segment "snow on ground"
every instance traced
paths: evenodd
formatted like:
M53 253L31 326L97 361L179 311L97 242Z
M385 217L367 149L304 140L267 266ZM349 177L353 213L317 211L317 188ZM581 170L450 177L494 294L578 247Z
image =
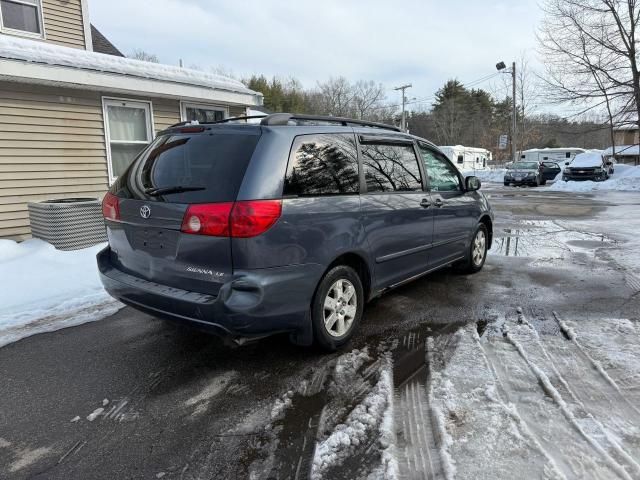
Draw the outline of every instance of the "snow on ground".
M479 178L482 182L499 183L503 183L506 170L505 168L494 168L496 169L476 170L465 170L461 172L465 177L470 176L475 176Z
M393 419L393 384L390 359L386 358L382 363L378 381L368 394L351 410L345 421L335 426L331 434L317 443L315 450L311 473L311 479L321 479L329 468L342 464L360 446L366 442L368 437L373 436L379 439L381 450L381 464L372 474L371 478L386 479L397 479L397 463L394 445L395 445ZM336 374L339 379L341 372L336 367Z
M577 192L588 192L606 190L631 191L640 191L640 166L634 166L618 164L614 166L614 174L607 180L601 182L587 181L571 181L567 182L561 181L556 182L547 189L554 191Z
M11 240L0 240L0 277L3 281L0 291L0 347L28 336L101 319L114 313L123 305L111 298L102 287L98 275L95 258L97 252L105 246L99 245L76 251L58 251L51 245L36 238L19 243Z
M431 368L429 399L436 425L442 425L441 440L443 463L449 466L448 478L557 478L640 478L640 374L640 326L629 319L563 319L554 313L556 321L570 333L566 335L539 335L534 326L521 313L511 318L506 316L488 329L481 339L474 324L461 329L456 334L456 350L445 362L436 341L429 339L428 349Z

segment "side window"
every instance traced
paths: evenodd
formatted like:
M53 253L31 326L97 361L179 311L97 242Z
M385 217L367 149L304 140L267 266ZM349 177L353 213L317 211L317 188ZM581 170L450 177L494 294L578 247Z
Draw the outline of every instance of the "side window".
M304 135L296 137L294 141L285 179L283 195L312 196L359 193L359 180L357 154L354 136L346 134L323 134L321 135Z
M460 181L456 169L441 155L421 145L419 147L425 166L431 191L457 191L461 190Z
M418 163L413 146L409 144L405 145L398 145L374 143L363 143L361 147L363 169L368 192L418 191L422 189L422 181Z

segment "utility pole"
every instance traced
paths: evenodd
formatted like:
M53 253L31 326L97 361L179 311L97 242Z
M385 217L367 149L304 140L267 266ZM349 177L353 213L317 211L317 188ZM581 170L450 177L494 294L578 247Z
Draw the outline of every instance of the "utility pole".
M516 62L513 62L511 71L512 77L512 104L513 108L512 115L512 137L511 141L512 151L512 159L514 162L518 161L517 155L518 155L516 138L517 120L516 93Z
M406 120L405 111L406 97L405 92L407 88L411 88L413 84L407 84L393 89L397 91L400 90L402 91L402 109L401 130L406 133Z
M502 61L496 64L496 69L505 73L511 73L512 79L512 120L510 142L510 153L513 161L517 161L516 129L517 129L517 117L516 94L516 62L512 62L512 68L510 72L506 69L506 64Z

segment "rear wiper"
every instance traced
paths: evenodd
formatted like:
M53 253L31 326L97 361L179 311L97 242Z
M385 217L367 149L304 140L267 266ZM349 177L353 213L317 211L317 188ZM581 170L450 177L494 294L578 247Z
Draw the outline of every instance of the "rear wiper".
M145 190L145 194L152 196L157 196L166 194L187 192L190 191L196 191L205 190L207 187L193 186L189 187L181 186L171 186L167 187L163 187L149 188Z

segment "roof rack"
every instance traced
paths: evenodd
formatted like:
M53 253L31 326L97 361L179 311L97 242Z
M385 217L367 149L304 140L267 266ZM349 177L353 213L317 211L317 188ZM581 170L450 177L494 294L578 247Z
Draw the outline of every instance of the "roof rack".
M232 121L252 119L261 119L267 116L267 114L262 115L243 116L235 117L231 117L224 119L215 121L205 122L198 122L199 125L204 125L224 123ZM184 121L176 123L168 127L169 128L177 127L187 125L193 123L189 119L188 121Z
M377 122L373 122L343 117L323 116L301 114L279 113L269 114L245 116L231 117L221 120L210 122L200 122L201 125L216 124L253 119L261 119L260 124L264 126L282 126L289 125L289 122L295 121L306 122L323 122L339 124L343 126L360 126L371 127L401 132L402 130L398 127ZM170 126L169 128L181 126L191 123L189 120L184 122L180 122Z
M317 121L340 124L343 126L362 126L378 128L401 132L400 128L386 124L342 117L309 115L301 114L279 113L275 113L266 116L262 119L261 124L267 126L287 125L292 121L312 122Z

